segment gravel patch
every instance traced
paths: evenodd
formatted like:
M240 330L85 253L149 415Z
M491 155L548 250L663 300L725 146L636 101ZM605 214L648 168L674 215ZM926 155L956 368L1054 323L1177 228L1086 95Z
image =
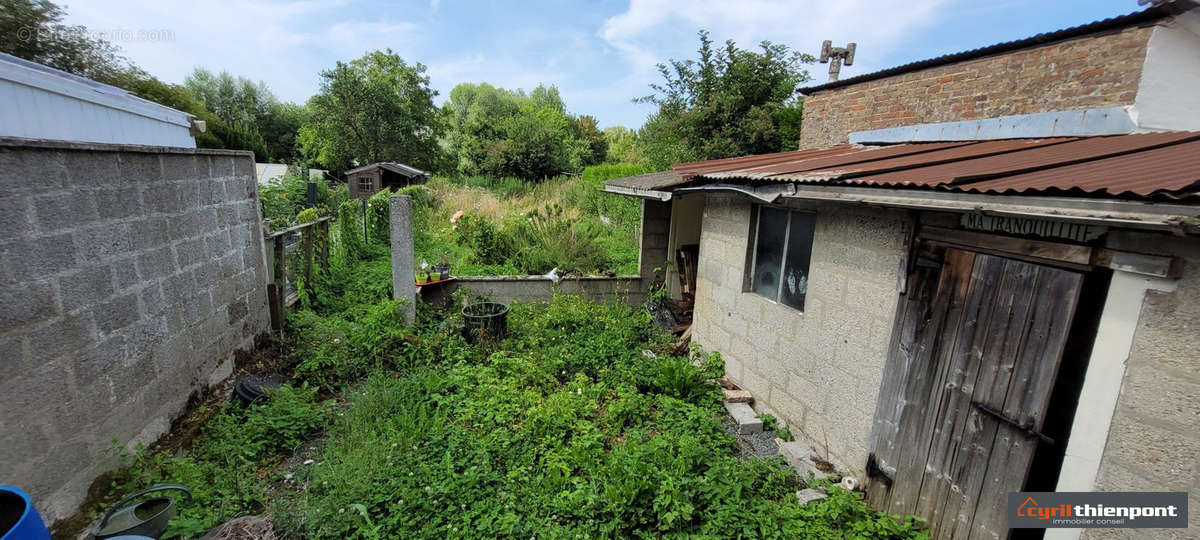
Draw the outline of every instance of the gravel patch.
M725 431L737 439L738 447L735 453L740 459L751 459L768 457L778 455L778 447L775 442L777 436L775 431L765 430L759 433L747 435L738 435L736 422L731 416L727 415L723 418L722 424Z

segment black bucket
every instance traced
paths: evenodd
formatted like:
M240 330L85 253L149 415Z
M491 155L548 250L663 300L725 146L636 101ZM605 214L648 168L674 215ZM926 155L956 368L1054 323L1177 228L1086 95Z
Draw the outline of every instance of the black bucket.
M283 384L282 379L276 375L251 375L238 380L235 386L234 391L235 396L239 399L246 405L250 405L256 403L265 403L269 398L266 391L277 388Z
M475 344L482 335L487 339L498 341L507 336L507 316L510 308L503 304L492 302L481 302L466 306L461 310L464 318L463 336L470 343Z

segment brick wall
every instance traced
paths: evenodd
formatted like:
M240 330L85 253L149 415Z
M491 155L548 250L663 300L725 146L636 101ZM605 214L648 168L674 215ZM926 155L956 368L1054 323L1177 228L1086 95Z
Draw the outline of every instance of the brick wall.
M1135 99L1152 25L1069 40L1040 47L1026 49L888 77L816 93L805 98L800 149L819 148L847 142L851 132L918 124L964 120L1052 111L1132 105Z
M804 313L743 290L752 203L745 199L727 195L708 195L704 208L693 332L693 339L706 349L722 352L728 377L755 395L755 409L780 417L797 437L820 449L827 444L831 457L837 464L861 471L867 458L876 400L883 374L898 295L897 279L904 241L905 213L834 204L788 201L789 206L816 211L816 219L809 280Z
M251 348L255 338L268 328L261 229L252 153L36 142L0 138L0 357L3 371L0 390L0 480L29 490L48 521L73 513L94 477L112 464L105 454L113 441L151 443L183 412L189 395L231 374L234 352Z

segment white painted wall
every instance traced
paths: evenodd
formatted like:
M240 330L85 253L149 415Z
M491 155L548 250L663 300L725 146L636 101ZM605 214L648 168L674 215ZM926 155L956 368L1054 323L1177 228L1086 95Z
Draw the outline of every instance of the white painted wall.
M1176 19L1156 27L1149 40L1138 92L1131 112L1140 130L1200 130L1200 36L1197 32L1200 24L1194 24L1200 15L1193 11L1181 15Z
M1148 277L1121 271L1114 271L1094 342L1069 439L1056 488L1056 492L1090 492L1094 490L1127 365L1147 290L1172 291L1176 285L1174 281ZM1079 538L1081 529L1047 529L1045 539L1072 540Z
M190 115L134 96L126 91L5 55L0 55L0 136L67 141L195 148L195 141L190 131Z

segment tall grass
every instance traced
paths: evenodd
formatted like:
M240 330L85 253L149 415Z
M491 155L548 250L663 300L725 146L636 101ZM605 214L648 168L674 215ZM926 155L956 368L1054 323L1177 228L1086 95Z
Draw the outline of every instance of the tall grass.
M603 192L604 180L650 172L650 167L642 165L602 165L585 169L581 176L564 176L533 182L516 178L470 177L436 177L423 188L431 197L415 224L418 229L416 250L419 258L432 263L447 260L453 264L457 275L524 274L542 274L553 268L588 273L612 272L619 274L636 274L640 207L638 199ZM494 239L481 250L480 235ZM460 212L464 220L453 224L450 220Z

